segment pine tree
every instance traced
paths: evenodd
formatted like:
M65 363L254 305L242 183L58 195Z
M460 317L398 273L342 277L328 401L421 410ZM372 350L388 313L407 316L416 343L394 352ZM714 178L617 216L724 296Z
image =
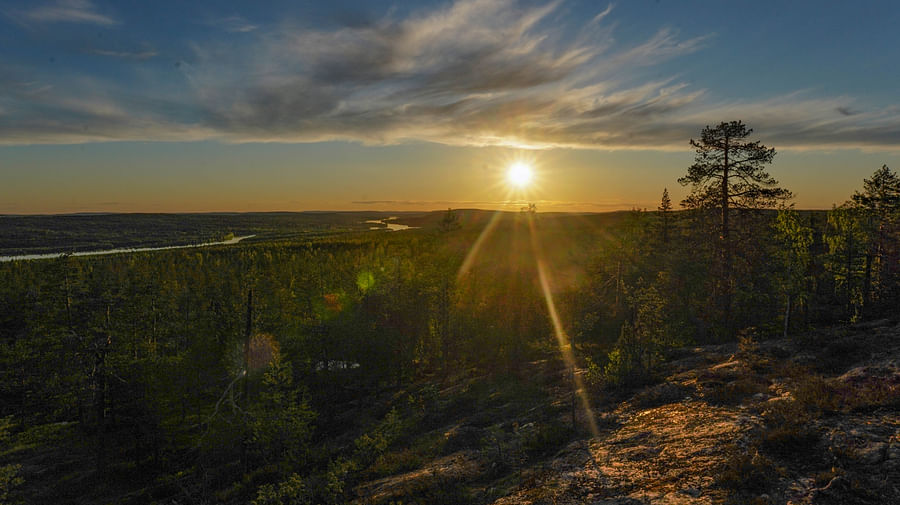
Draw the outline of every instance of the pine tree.
M863 212L867 242L863 288L863 299L864 307L884 295L885 288L889 287L897 273L896 259L897 235L897 224L900 219L900 178L884 164L880 169L876 170L870 179L864 179L864 188L862 192L855 192L851 200Z
M758 141L747 141L753 130L748 128L741 121L721 122L717 127L707 127L702 130L700 140L690 139L690 145L696 149L695 163L688 169L688 175L678 179L679 184L692 186L692 192L681 204L687 208L700 209L716 209L720 215L719 226L720 287L723 321L727 331L731 323L731 310L733 286L733 261L734 245L731 238L730 216L732 209L755 209L773 207L776 202L791 198L791 192L777 186L777 181L766 172L764 167L773 161L776 149L766 147Z

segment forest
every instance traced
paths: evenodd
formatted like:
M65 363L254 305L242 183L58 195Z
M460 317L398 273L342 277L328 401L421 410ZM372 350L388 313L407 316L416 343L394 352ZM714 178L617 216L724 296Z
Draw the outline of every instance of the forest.
M420 228L394 232L351 229L339 234L293 236L274 232L264 240L225 246L91 257L0 262L0 503L252 503L256 504L423 503L492 503L528 479L523 471L573 440L590 438L604 419L600 407L625 399L630 391L660 382L660 369L688 347L800 339L814 331L887 318L896 322L900 293L900 178L887 165L877 169L831 210L794 210L790 192L766 172L776 151L748 140L749 130L739 121L708 128L692 143L697 159L678 182L693 191L679 206L662 187L658 208L606 214L546 214L533 206L514 213L454 209L401 220ZM481 453L479 476L457 480L438 472L393 494L377 494L366 484L423 468L426 461L451 455L464 445ZM512 417L524 419L511 428L499 422ZM520 446L508 441L521 429L524 434ZM897 407L896 390L885 404ZM104 234L117 235L114 222Z
M120 248L155 247L196 244L220 241L230 236L246 236L253 235L261 240L318 238L339 233L368 230L371 225L365 221L379 220L394 216L402 216L406 213L362 212L267 212L263 213L144 214L108 214L98 213L58 215L33 215L1 216L0 221L0 256L15 256L27 254L91 251Z

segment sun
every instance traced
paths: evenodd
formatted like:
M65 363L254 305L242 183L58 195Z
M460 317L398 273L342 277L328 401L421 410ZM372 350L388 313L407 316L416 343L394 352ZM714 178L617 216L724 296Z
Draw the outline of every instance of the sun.
M531 166L527 163L521 161L517 161L510 165L507 171L507 181L513 186L521 189L529 186L533 178L533 171Z

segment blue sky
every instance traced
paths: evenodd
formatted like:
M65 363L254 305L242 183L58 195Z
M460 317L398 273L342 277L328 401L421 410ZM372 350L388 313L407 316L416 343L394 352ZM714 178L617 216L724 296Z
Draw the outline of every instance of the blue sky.
M796 193L798 207L826 207L844 200L881 163L897 168L900 149L900 3L745 2L460 0L435 2L172 2L36 0L0 3L0 173L7 183L0 187L0 212L283 210L372 208L421 209L455 206L497 207L505 197L493 183L510 158L529 157L544 176L525 198L542 202L545 209L586 210L653 206L666 185L676 198L688 191L674 183L692 161L687 141L706 125L739 118L753 127L760 140L779 150L772 173Z

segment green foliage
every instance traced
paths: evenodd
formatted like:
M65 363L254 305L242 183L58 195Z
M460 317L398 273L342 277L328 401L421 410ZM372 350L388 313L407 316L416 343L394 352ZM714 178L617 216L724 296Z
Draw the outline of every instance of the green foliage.
M621 349L617 347L608 354L606 366L603 369L603 383L608 385L617 386L623 386L632 382L635 371L635 358L626 354ZM623 332L628 331L624 327Z
M853 204L861 210L864 233L866 237L865 266L862 292L863 304L869 313L878 312L893 314L900 295L900 230L900 176L884 165L868 179L863 179L863 192L855 192L852 198Z
M387 452L378 457L369 470L368 474L374 477L380 477L394 475L401 472L413 470L419 468L426 461L421 455L414 451L407 448L397 451L391 452Z
M307 491L305 484L302 478L296 474L292 474L288 479L277 484L267 484L262 486L258 489L256 498L250 503L253 505L311 505L313 502Z
M11 431L15 428L15 424L13 416L9 415L10 416L0 417L0 448L6 448L12 438Z
M673 331L665 320L666 303L655 287L651 286L646 288L640 288L628 297L628 303L632 307L633 315L630 321L626 321L622 326L619 339L614 349L609 352L603 374L606 383L612 385L633 385L647 382L655 366L661 362L666 351L680 343L678 339L672 336Z
M22 502L17 497L16 490L26 482L19 474L22 465L16 464L9 464L7 465L0 465L0 505L11 505Z
M18 498L16 490L26 481L19 474L21 468L21 464L8 464L6 465L0 465L0 505L13 505L21 502ZM4 453L9 450L13 439L11 432L15 425L12 416L0 417L0 454Z
M274 460L291 467L305 463L308 451L308 444L316 414L308 404L304 391L293 387L293 374L291 364L277 360L266 370L263 380L263 386L259 400L252 411L252 420L250 424L251 441L262 458L269 461Z
M700 140L690 140L696 151L695 163L688 169L688 174L678 180L681 185L692 185L692 192L682 205L693 208L722 207L750 208L771 207L775 202L789 198L792 193L776 186L778 182L764 170L765 165L770 164L775 156L775 149L766 147L758 142L745 141L753 131L740 121L721 122L715 127L707 127L702 130Z
M344 502L343 498L347 487L347 480L350 474L358 469L358 465L355 461L342 458L339 458L329 463L325 478L323 489L321 494L325 504L334 505Z
M400 435L402 427L402 422L398 410L394 407L373 430L362 435L353 442L356 449L355 458L363 468L375 462Z
M835 295L842 303L847 319L854 321L860 316L863 301L863 289L862 282L865 266L864 252L866 239L862 222L862 215L859 209L848 205L843 205L833 208L828 215L826 238L828 253L825 258L825 268L832 276L835 287Z
M600 364L589 356L585 356L585 365L584 380L585 384L591 388L599 388L604 386L606 382L606 377L604 371L605 367Z
M895 218L894 214L900 209L900 177L887 166L883 165L880 169L876 170L870 178L863 180L863 191L854 193L852 197L853 202L862 207L867 209L876 214L876 218L883 219Z
M438 406L439 394L437 386L429 383L424 386L414 394L409 395L407 400L409 409L414 417L419 419L424 418L430 414L434 414Z
M812 229L802 222L797 212L790 208L780 209L773 225L775 234L774 238L779 246L776 250L776 254L780 261L780 269L777 275L777 282L786 300L784 319L784 332L786 337L789 326L791 311L796 309L791 302L802 306L808 299L807 287L809 286L810 247L813 239Z

